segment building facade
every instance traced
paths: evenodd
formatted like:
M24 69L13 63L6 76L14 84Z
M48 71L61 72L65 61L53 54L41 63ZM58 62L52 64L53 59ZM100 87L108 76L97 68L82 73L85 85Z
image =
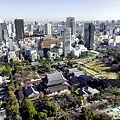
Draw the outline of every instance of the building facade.
M75 35L76 33L76 27L75 18L73 17L67 17L66 20L66 27L72 28L71 29L71 35Z
M85 23L84 26L84 38L85 46L86 46L88 50L92 49L92 47L94 43L94 33L95 27L93 23Z
M68 55L71 51L71 28L67 27L64 29L63 38L63 53L64 57L68 56Z
M52 29L51 31L52 28L51 23L46 23L45 28L46 26L46 35L51 35L52 33Z
M1 40L5 40L8 39L8 32L6 23L0 23L0 38Z
M16 39L24 39L24 20L22 19L15 19L15 25L16 35Z

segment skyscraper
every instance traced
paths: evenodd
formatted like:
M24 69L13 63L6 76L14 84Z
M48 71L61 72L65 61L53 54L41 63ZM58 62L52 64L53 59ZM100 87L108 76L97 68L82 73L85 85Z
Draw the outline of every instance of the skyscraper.
M72 28L71 29L71 35L75 35L76 33L76 27L75 18L73 17L67 17L66 20L66 27Z
M46 23L45 25L46 29L46 33L47 35L51 35L52 34L51 27L51 23Z
M69 52L70 54L71 48L71 28L67 27L64 29L63 38L63 53L64 57L68 56Z
M15 25L16 35L16 39L24 39L24 23L23 19L15 19Z
M7 26L5 22L1 23L0 24L0 39L4 40L8 39L8 33Z
M106 26L105 23L101 23L100 26L100 32L104 32L102 31L106 30Z
M88 50L92 49L94 42L94 32L95 28L93 23L85 23L84 26L84 38L85 46L86 46Z
M2 26L0 24L0 39L1 41L3 36L2 31Z

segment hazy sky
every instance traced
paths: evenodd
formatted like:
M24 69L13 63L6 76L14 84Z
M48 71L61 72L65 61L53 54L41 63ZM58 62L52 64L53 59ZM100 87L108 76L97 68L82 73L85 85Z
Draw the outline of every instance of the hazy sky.
M50 21L58 21L65 20L67 16L74 16L76 19L77 20L81 21L82 20L120 20L120 0L0 0L0 18L7 20L13 20L16 18L24 18L26 22L27 21L36 20L42 21L46 21L47 19Z

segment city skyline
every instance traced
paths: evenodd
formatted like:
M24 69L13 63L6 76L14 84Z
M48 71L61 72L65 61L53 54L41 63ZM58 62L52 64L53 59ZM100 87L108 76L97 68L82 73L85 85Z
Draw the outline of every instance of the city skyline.
M86 20L119 20L120 18L119 12L117 11L120 11L119 4L120 6L120 1L118 0L112 1L114 0L103 0L99 1L95 0L74 0L76 1L71 0L67 1L68 0L62 0L58 2L57 0L43 0L45 1L39 0L34 1L32 0L22 0L18 1L14 0L10 1L9 0L5 0L0 2L0 12L1 16L0 17L5 20L12 20L12 21L16 18L22 18L26 20L24 21L47 21L47 19L50 21L65 21L66 19L66 17L71 16L75 17L75 20L79 21Z

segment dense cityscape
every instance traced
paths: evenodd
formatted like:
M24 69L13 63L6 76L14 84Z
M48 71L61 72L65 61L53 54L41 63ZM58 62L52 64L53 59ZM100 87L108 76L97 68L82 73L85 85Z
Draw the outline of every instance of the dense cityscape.
M109 20L103 21L75 21L75 17L66 17L66 21L56 22L51 22L47 21L43 22L24 22L24 19L15 19L14 22L6 22L1 19L0 22L0 81L1 86L0 89L0 98L1 102L0 105L1 109L0 112L0 116L1 120L7 119L12 120L48 120L80 120L103 120L119 119L120 103L120 89L119 91L120 83L119 78L120 64L119 66L120 58L120 21L107 21Z
M18 1L13 0L11 1L5 0L0 2L0 120L120 120L120 24L119 7L120 1L104 0L99 1L93 0L77 0L75 1L69 0L69 2L64 0L58 1L54 0L34 1L31 0L27 1L22 0Z

